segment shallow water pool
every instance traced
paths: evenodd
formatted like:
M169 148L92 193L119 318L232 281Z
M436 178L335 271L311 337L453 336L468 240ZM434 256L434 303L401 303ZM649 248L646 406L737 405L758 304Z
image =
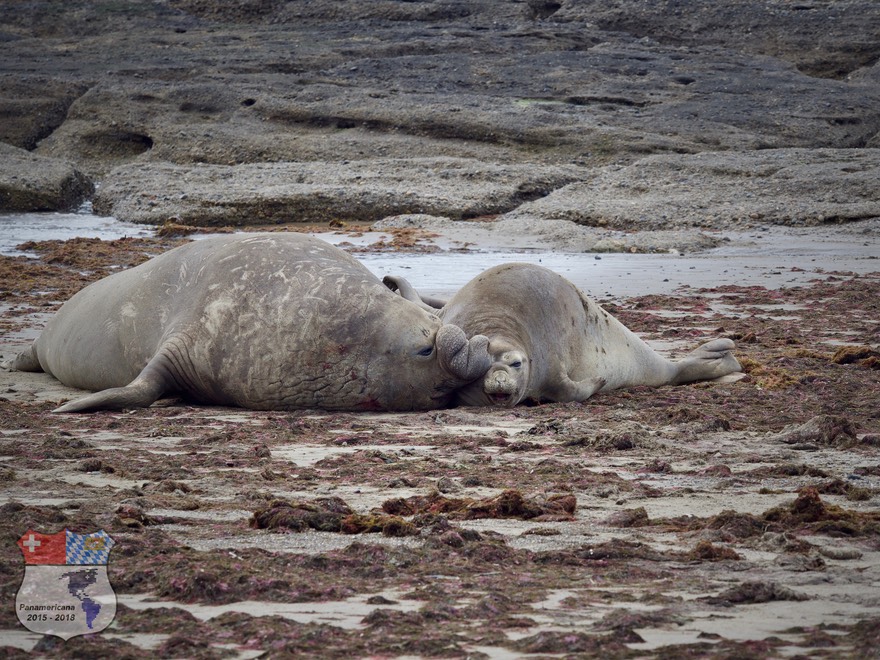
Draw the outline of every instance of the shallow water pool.
M447 298L476 275L491 266L518 261L542 265L564 276L590 295L599 298L612 298L651 294L667 294L685 287L701 288L728 285L759 285L771 288L799 285L828 276L827 271L871 272L879 270L877 248L852 232L836 232L822 228L796 232L781 227L751 237L739 236L728 246L695 254L574 253L541 249L512 250L487 244L473 244L468 250L455 249L453 242L440 238L435 242L440 251L427 253L364 251L371 243L389 236L378 232L351 236L337 232L315 234L328 242L354 244L360 250L354 255L379 277L390 274L403 276L423 294ZM22 255L15 247L31 240L64 240L76 237L97 237L105 240L153 235L154 228L94 215L89 203L72 213L44 213L0 214L0 255Z

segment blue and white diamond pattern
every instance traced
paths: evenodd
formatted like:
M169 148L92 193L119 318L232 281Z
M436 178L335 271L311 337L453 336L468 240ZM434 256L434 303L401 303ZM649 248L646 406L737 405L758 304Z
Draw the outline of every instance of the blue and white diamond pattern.
M68 530L66 538L66 564L71 565L89 565L108 564L109 554L115 542L104 530L90 534L76 534Z

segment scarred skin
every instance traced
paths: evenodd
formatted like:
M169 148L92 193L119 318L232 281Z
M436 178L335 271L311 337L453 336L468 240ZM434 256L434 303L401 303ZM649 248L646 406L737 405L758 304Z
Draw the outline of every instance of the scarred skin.
M98 392L59 407L59 413L148 406L163 395L181 395L199 402L257 409L415 410L445 407L450 402L453 390L483 375L490 364L485 336L468 340L459 328L443 324L437 316L390 292L373 274L347 253L322 241L301 234L273 233L232 235L195 241L170 251L132 269L112 275L83 289L62 306L30 349L21 354L11 366L21 370L43 370L69 386Z
M742 370L732 353L735 344L730 339L717 339L704 344L680 361L667 360L563 277L541 266L522 263L512 263L494 267L478 275L441 307L439 313L444 322L456 324L469 333L479 333L488 337L493 364L483 378L461 388L456 395L456 403L475 406L497 405L512 406L523 401L584 401L598 391L641 385L658 386L718 378ZM430 307L439 303L431 299L423 298L402 278L386 277L384 282L402 296Z

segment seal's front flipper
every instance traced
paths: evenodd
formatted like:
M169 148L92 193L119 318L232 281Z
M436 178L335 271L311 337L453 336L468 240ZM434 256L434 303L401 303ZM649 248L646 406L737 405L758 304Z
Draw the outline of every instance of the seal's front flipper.
M120 410L129 408L148 407L166 393L169 388L163 370L157 367L155 357L128 386L108 389L74 400L63 405L52 411L58 413L81 412L88 412L100 410Z
M548 398L553 401L558 402L579 402L584 401L600 390L606 383L606 379L601 377L586 378L580 381L574 381L566 375L563 374L554 388L552 392L548 392Z
M29 372L42 372L43 370L36 353L34 345L32 345L20 353L14 358L4 365L16 371Z
M679 362L674 363L677 368L677 372L672 384L680 384L702 380L710 380L741 371L741 366L732 353L736 343L726 338L719 338L706 343L700 346Z

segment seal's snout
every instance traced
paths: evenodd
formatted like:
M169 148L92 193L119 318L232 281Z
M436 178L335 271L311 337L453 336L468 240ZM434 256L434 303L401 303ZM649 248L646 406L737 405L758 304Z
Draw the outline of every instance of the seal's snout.
M512 393L516 387L516 383L509 372L505 369L499 369L495 368L486 375L485 384L485 388L487 392L496 393Z
M438 330L435 341L441 365L457 378L465 382L469 382L479 378L491 366L491 359L488 352L488 340L485 336L477 335L468 340L464 332L458 326L445 324Z
M508 369L502 367L493 369L488 373L484 380L484 391L491 403L495 405L515 405L517 402L516 392L517 394L518 384L516 378Z

